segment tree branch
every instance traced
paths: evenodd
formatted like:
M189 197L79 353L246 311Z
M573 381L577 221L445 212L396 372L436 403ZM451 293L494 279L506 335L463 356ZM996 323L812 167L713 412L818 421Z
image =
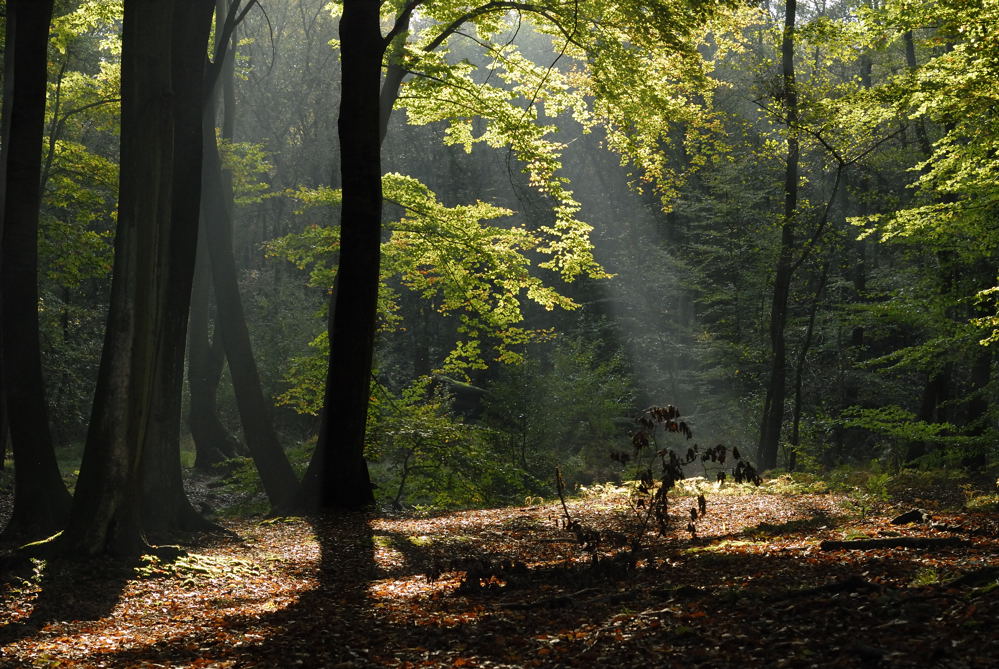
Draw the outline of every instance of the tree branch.
M469 11L448 24L441 33L422 49L428 52L435 50L465 23L481 16L498 11L511 10L536 14L545 18L552 22L569 42L581 46L575 39L575 28L570 32L566 30L556 16L546 8L532 3L515 2L507 0L493 0L493 1ZM578 14L574 10L574 19Z

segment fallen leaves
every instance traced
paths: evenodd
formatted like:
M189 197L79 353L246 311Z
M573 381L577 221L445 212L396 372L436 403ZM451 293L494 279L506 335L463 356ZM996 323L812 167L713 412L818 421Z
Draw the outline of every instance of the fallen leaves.
M560 508L542 506L457 512L428 518L349 516L309 520L286 518L267 523L235 522L228 528L240 539L220 538L189 548L188 555L171 562L148 560L135 573L100 566L76 573L51 571L52 564L4 578L0 587L0 666L107 667L389 667L660 666L671 663L686 666L862 667L879 662L901 667L953 662L969 667L993 666L999 646L987 629L998 617L995 519L985 514L945 515L937 527L890 525L889 516L856 520L844 516L835 495L709 495L710 512L699 519L697 540L682 532L650 537L639 559L618 559L624 552L608 548L595 563L556 528ZM900 547L858 551L819 551L819 542L866 537L955 536L944 527L961 528L967 544L917 550ZM630 520L608 496L628 494L604 490L599 498L569 502L573 515L608 533L625 529ZM679 504L673 527L682 528L687 508ZM468 587L470 569L478 587Z

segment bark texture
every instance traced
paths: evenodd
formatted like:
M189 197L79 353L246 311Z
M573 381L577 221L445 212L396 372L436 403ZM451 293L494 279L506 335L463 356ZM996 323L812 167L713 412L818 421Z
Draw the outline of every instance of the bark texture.
M192 507L184 490L179 450L184 358L200 216L202 145L202 115L205 57L214 6L209 0L176 3L173 14L171 65L173 132L171 218L165 270L169 278L163 307L166 314L160 335L162 342L156 349L156 375L151 418L143 458L143 529L158 538L178 532L209 528L210 524Z
M197 217L190 215L191 180L183 171L191 168L192 119L177 101L186 95L174 87L174 76L192 76L182 56L191 26L187 21L212 5L206 0L180 4L166 0L125 0L122 39L122 92L119 212L109 314L89 432L69 524L61 539L63 551L77 555L109 554L132 555L146 548L142 519L143 456L168 459L159 449L173 448L169 432L179 416L179 382L195 250ZM158 474L174 476L178 470Z

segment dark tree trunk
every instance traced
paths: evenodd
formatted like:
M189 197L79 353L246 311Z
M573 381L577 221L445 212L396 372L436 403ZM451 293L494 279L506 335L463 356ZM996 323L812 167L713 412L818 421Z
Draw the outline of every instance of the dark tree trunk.
M6 463L8 440L8 433L9 429L6 412L6 404L2 389L2 358L0 358L0 472L6 468Z
M227 194L214 127L215 109L213 101L205 104L204 157L205 237L209 251L217 305L217 328L220 332L229 364L237 404L244 430L244 438L271 504L276 507L289 505L298 485L297 478L280 444L271 420L271 406L262 389L256 364L254 359L238 284L231 235L231 212L226 204L232 200Z
M211 284L211 268L203 229L199 236L199 245L192 298L189 330L188 379L190 394L189 425L196 451L195 468L208 471L213 466L237 455L240 449L239 443L222 424L218 414L217 395L225 360L225 354L219 333L212 339L209 332L210 306L212 297Z
M912 30L904 32L903 37L907 67L912 72L916 71L918 66L916 58L914 38ZM924 156L929 157L933 151L927 135L925 126L922 117L914 120L917 141L920 149Z
M122 93L119 210L109 316L90 425L70 522L62 537L64 549L85 555L102 553L133 554L145 546L140 513L140 458L145 440L155 382L155 334L162 324L162 277L158 274L156 251L169 227L172 177L172 114L166 102L171 94L170 35L163 27L171 25L172 3L166 0L147 2L125 0L122 39Z
M13 100L14 80L14 60L12 56L14 29L11 19L11 14L9 10L6 16L5 44L2 99L2 109L0 109L0 254L2 254L2 240L6 193L6 153L9 142L10 114ZM3 359L2 327L0 327L0 470L4 470L9 440L9 428L5 392L5 379ZM2 319L2 287L0 287L0 319Z
M61 550L76 555L110 554L133 555L146 547L142 523L142 458L160 448L158 432L180 418L176 402L196 241L196 202L180 202L191 195L190 180L180 172L191 167L191 117L177 107L173 80L185 48L175 50L174 34L192 29L185 20L175 21L175 3L169 0L125 0L122 36L122 94L119 208L109 314L91 421L69 523L61 539ZM194 3L188 7L195 15L178 8L176 18L200 16L201 5Z
M994 356L992 347L979 345L972 354L968 393L962 418L963 425L970 436L981 437L989 431L989 416L991 404L995 401L995 391L991 388ZM987 455L991 445L983 440L976 440L979 442L968 447L962 458L962 465L973 473L983 473L987 465ZM971 274L972 291L976 291L985 286L989 286L994 280L995 267L994 258L985 257L977 262ZM990 311L982 303L973 308L970 317L989 317Z
M214 338L210 335L210 315L213 296L210 257L202 224L191 307L188 379L190 391L190 407L189 424L196 451L195 468L206 470L236 455L242 450L238 440L230 434L219 418L217 396L225 361L225 353L217 327ZM216 37L215 52L223 54L219 76L224 100L223 138L232 139L235 115L233 74L233 40L220 44L225 32L225 21L229 14L227 0L216 0ZM202 222L209 220L202 202ZM224 179L227 193L231 195L231 184ZM214 96L216 92L205 90L206 95ZM214 129L214 118L209 125ZM225 206L231 209L231 202Z
M304 491L306 502L324 508L360 508L375 501L363 453L375 335L381 235L380 90L381 62L385 46L379 30L379 4L362 0L345 0L340 25L342 74L341 104L338 125L341 153L341 173L343 188L340 261L336 287L331 298L332 322L330 332L331 352L317 447L306 476Z
M766 392L761 424L761 433L758 450L759 465L762 471L775 467L780 439L786 393L786 344L785 333L792 272L792 256L795 244L796 214L798 194L799 142L797 134L798 108L794 64L796 0L786 0L782 47L782 66L785 114L788 134L784 190L784 207L782 221L780 247L774 281L770 320L771 372Z
M976 436L981 436L986 432L989 403L988 389L991 379L993 360L992 348L983 347L975 354L972 366L970 382L972 395L967 404L967 412L965 421L969 434ZM971 471L979 473L983 471L987 464L987 446L980 444L971 448L964 456L962 464Z
M814 291L814 298L810 307L805 336L800 346L795 369L794 396L792 415L792 428L790 440L790 450L788 454L788 471L796 471L798 450L800 443L800 422L803 404L802 396L803 392L803 378L808 352L811 346L814 332L814 328L818 307L828 276L829 262L827 259L824 263Z
M53 4L51 0L28 1L14 0L7 5L7 36L5 56L10 89L9 120L4 121L3 154L5 191L17 197L4 197L2 233L2 336L6 403L15 467L15 500L12 516L4 534L18 537L47 535L61 528L69 514L70 497L58 470L51 435L41 365L38 312L38 220L41 195L40 188L41 154L46 96L47 44Z
M937 369L933 370L928 374L921 398L919 414L920 420L929 423L939 423L950 422L952 392L954 371L954 362L946 361ZM938 251L940 295L946 303L952 305L956 304L957 278L962 266L952 251ZM906 460L911 461L927 453L933 448L933 444L924 442L910 442L907 447ZM945 322L949 323L958 319L954 306L950 306L945 311Z
M173 15L172 43L173 125L173 170L169 264L170 287L165 296L166 317L160 335L165 343L157 348L156 377L149 431L143 455L143 526L147 533L163 536L178 531L204 529L210 526L192 507L184 491L179 451L185 345L196 254L200 213L202 149L202 120L201 105L204 98L204 79L205 57L214 6L210 0L176 3Z

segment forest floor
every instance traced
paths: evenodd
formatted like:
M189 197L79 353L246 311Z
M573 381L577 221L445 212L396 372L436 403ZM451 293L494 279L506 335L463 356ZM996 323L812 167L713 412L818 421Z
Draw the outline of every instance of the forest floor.
M222 521L229 533L204 538L171 564L150 559L127 568L109 563L35 563L0 578L0 667L650 667L999 667L999 515L994 511L940 510L931 498L916 501L932 511L932 520L892 525L891 517L912 507L868 504L863 498L731 488L707 494L707 513L698 520L696 539L685 529L694 497L680 497L674 505L676 533L648 534L640 551L599 547L596 560L566 530L561 503L446 513L431 516L355 514L323 519L293 518ZM568 501L570 516L607 537L629 532L636 524L624 490L604 488ZM822 540L902 537L949 538L953 541L922 548L829 549Z

